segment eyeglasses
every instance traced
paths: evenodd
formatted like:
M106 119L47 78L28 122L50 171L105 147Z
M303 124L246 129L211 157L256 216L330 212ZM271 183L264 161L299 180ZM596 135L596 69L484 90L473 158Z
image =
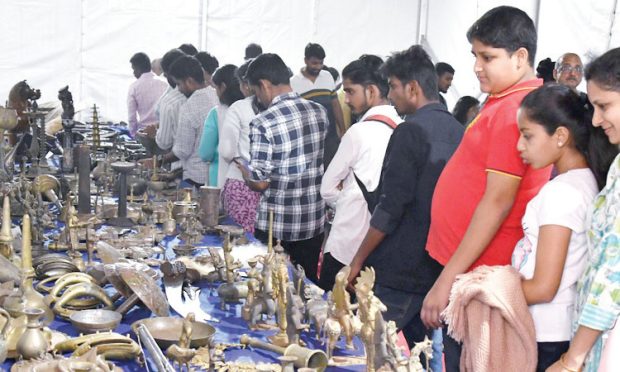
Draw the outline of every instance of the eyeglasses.
M567 64L563 64L558 67L558 72L562 73L566 72L567 73L576 72L574 73L582 74L583 72L583 66L578 65L576 66L572 66Z

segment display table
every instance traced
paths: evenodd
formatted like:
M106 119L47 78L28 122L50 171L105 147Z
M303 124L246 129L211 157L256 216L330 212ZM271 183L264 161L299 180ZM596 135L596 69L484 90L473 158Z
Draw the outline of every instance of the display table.
M229 304L226 310L220 310L220 300L217 296L217 283L209 287L208 283L194 283L194 285L204 289L200 292L200 305L202 309L220 322L209 322L216 330L213 342L230 344L239 343L241 335L246 334L263 341L267 341L267 336L275 334L276 330L256 331L251 331L241 316L242 302ZM225 352L225 358L227 362L234 361L248 363L278 363L278 354L258 349L246 348L228 348ZM130 327L135 321L153 316L149 309L136 306L124 316L121 324L116 328L115 332L123 334L130 334L132 338L137 339ZM245 264L246 259L266 250L264 246L260 247L256 244L245 246L241 246L233 248L233 256ZM344 341L339 342L333 354L337 356L364 356L364 347L357 336L354 341L355 350L345 350ZM49 327L73 337L79 335L69 321L65 321L57 317ZM314 330L302 332L301 339L307 343L308 348L325 350L325 345L317 339ZM116 365L127 371L142 371L146 370L144 366L140 366L136 361L114 361ZM204 236L199 246L221 247L222 242L218 235L209 234ZM171 247L179 243L179 238L166 238L161 244L165 249L167 259L173 259L175 255ZM328 367L327 371L365 371L365 365L358 364L339 367ZM151 371L156 371L155 366L147 352L147 362ZM2 365L2 369L8 371L13 363L13 360L8 360ZM208 254L207 249L198 249L195 254ZM177 314L171 309L171 316L180 316Z

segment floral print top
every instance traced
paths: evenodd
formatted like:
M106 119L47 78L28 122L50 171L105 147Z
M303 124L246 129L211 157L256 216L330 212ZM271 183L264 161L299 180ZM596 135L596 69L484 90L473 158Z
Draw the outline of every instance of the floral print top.
M587 357L584 372L597 371L606 337L607 331L614 327L620 313L620 154L613 162L608 174L606 186L595 199L592 212L589 217L588 244L588 265L577 287L578 296L575 308L576 312L574 330L581 325L589 328L603 331L603 336L598 339Z

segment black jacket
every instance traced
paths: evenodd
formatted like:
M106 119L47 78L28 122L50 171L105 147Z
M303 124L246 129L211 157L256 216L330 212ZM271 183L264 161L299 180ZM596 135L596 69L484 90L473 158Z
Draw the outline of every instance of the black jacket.
M428 292L440 273L442 266L431 258L425 249L430 222L432 196L437 181L443 169L462 139L464 128L440 103L431 103L421 108L414 114L407 117L406 122L399 125L394 131L388 145L383 165L381 191L379 203L373 213L370 224L387 235L381 244L371 253L365 264L374 268L376 273L376 282L390 288L413 293L424 293Z

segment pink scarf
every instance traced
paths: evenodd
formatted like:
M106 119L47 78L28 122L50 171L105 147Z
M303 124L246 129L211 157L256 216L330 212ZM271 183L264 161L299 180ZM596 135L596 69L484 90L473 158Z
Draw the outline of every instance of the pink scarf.
M476 372L493 371L513 371L526 372L535 371L537 362L537 345L534 325L521 286L521 276L512 266L482 266L469 273L459 275L452 286L449 305L442 314L448 326L448 333L457 341L462 342L463 346L460 363L460 370Z

